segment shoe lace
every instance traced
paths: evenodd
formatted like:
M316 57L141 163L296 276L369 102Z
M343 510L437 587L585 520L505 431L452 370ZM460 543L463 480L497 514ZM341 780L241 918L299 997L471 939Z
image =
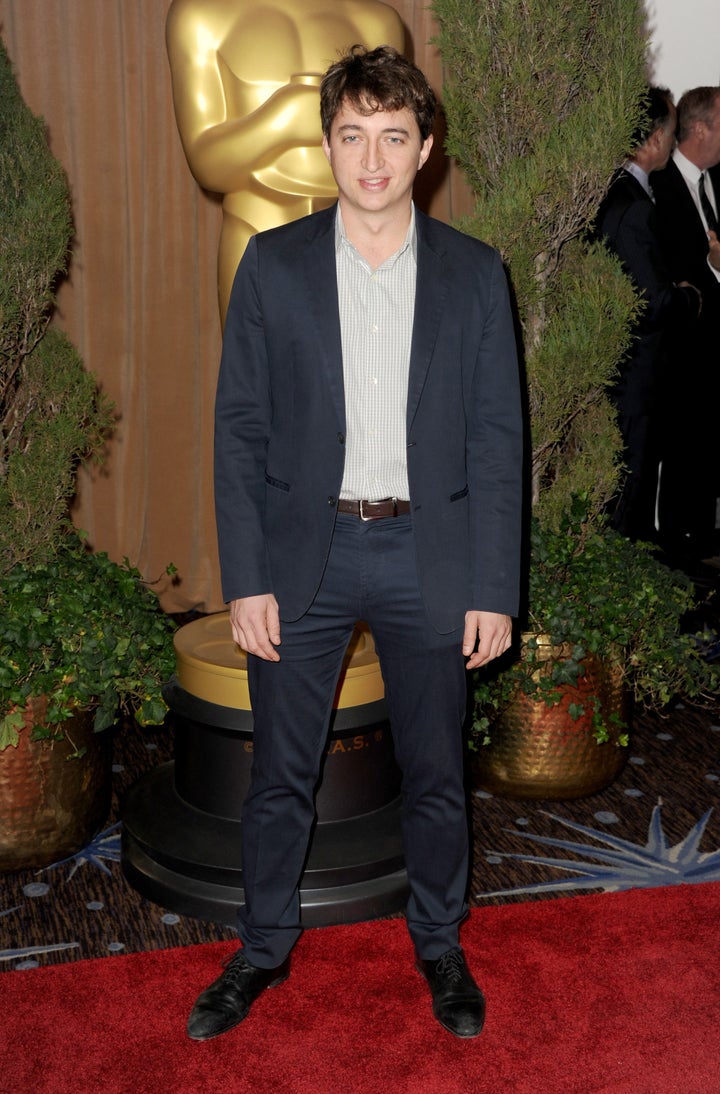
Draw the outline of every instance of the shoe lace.
M242 951L238 951L233 955L225 959L222 964L224 969L223 980L231 985L236 986L240 979L247 973L248 963Z
M439 974L451 980L461 981L464 975L465 965L464 959L461 951L457 949L448 951L439 959L436 967Z

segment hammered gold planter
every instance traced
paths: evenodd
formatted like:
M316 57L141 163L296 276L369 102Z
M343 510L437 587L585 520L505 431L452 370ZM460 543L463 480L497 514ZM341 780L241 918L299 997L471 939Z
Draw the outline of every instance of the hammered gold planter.
M491 744L479 748L474 765L476 785L500 795L513 798L558 800L584 797L598 792L612 783L626 763L627 748L619 745L616 739L601 745L595 740L590 713L574 720L569 713L571 704L586 704L590 695L601 697L605 714L616 713L625 724L629 724L630 702L619 673L596 659L590 659L586 673L574 687L566 686L561 702L553 707L520 692L490 727ZM548 664L558 651L548 639L539 638L539 658Z
M43 700L31 700L31 712L26 725L20 732L19 743L0 752L0 870L5 871L45 866L73 854L84 847L102 827L108 815L111 795L112 733L93 733L93 712L77 712L63 727L63 739L59 741L31 741L30 735L31 724L41 724L44 710ZM73 752L86 750L82 757L73 757Z

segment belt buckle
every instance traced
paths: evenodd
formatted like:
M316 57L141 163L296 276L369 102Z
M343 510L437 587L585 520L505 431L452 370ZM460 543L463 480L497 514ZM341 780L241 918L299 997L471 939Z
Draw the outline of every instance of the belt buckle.
M398 515L397 502L397 497L391 497L389 498L383 499L379 502L367 502L368 505L377 505L392 502L392 516L395 517ZM368 514L366 517L364 510L365 499L361 499L359 502L359 518L365 522L381 518L379 516L375 516Z

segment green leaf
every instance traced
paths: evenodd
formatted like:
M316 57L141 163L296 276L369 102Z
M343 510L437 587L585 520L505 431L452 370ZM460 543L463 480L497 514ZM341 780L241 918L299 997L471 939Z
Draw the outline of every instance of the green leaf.
M108 689L102 697L98 705L95 715L93 728L96 733L101 732L111 727L114 723L118 707L117 695L114 690Z
M19 740L19 730L23 727L25 719L23 714L19 712L12 712L5 715L0 721L0 752L8 747L17 747Z

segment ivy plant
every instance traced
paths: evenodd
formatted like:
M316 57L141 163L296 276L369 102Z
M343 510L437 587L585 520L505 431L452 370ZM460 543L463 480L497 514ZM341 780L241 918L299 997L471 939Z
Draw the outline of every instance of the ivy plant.
M18 564L0 579L0 749L17 744L28 699L42 695L47 700L47 711L42 724L31 728L33 740L61 735L61 723L76 709L95 709L95 730L107 729L121 713L132 714L140 724L161 724L167 709L161 690L174 670L173 621L161 610L156 595L144 582L139 571L127 562L116 564L104 552L91 553L79 538L70 536L50 560L35 564Z
M596 657L612 668L639 706L661 710L677 696L702 701L720 691L720 666L707 661L702 655L709 636L691 633L685 624L697 601L693 585L683 573L669 569L658 560L651 545L634 543L590 517L589 499L576 497L556 529L533 516L525 630L516 646L494 665L476 673L474 680L475 712L473 730L474 741L488 743L492 721L519 690L552 706L561 701L564 685L575 685ZM591 693L586 699L589 709L581 704L568 711L574 719L590 712L598 742L609 740L611 730L621 728L603 707L603 695ZM552 661L547 661L543 640L548 638L555 652Z

